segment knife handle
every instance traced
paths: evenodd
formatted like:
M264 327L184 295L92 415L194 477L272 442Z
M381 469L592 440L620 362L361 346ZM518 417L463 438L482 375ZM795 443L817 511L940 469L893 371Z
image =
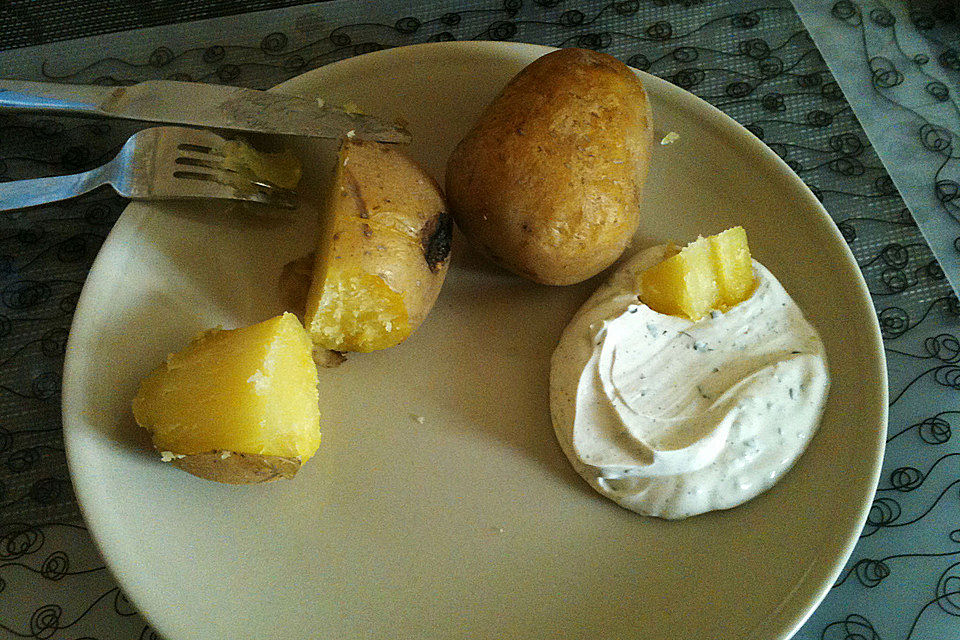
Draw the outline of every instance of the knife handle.
M97 113L103 113L102 105L125 88L88 85L69 85L52 83L6 80L0 80L0 108L8 108L31 111L43 111Z

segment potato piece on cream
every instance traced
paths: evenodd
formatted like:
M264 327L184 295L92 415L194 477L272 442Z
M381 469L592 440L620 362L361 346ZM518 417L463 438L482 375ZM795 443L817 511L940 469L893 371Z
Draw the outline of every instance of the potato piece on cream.
M746 234L743 228L738 226L706 238L701 237L676 254L641 272L638 278L638 287L642 301L657 312L698 320L713 310L725 310L749 298L756 286Z
M576 471L598 492L636 513L677 520L709 511L734 507L766 491L790 469L815 434L827 397L829 378L825 349L817 333L774 275L754 260L751 265L752 289L748 298L722 311L716 309L695 321L682 314L660 313L636 295L637 274L669 261L676 249L662 246L642 251L625 262L587 301L565 329L551 360L550 387L551 412L558 441Z

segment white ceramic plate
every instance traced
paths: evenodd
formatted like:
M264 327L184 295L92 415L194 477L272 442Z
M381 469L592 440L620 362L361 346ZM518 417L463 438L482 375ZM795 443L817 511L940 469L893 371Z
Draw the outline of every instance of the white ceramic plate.
M199 480L159 462L128 410L139 378L203 327L251 324L279 311L274 285L282 265L312 248L314 216L307 212L291 224L237 220L211 207L131 204L120 218L89 275L74 320L64 373L64 429L72 478L90 529L126 593L164 637L173 640L224 638L407 638L645 638L779 639L789 637L822 598L848 557L867 514L878 476L885 434L886 377L878 326L863 280L844 241L815 198L773 153L722 113L666 82L644 75L656 117L657 135L678 131L679 141L656 148L636 247L669 239L683 241L739 223L747 228L755 255L779 277L823 335L834 382L822 428L794 469L773 490L742 507L674 523L639 517L598 496L573 472L554 440L548 410L548 359L562 328L600 279L565 289L533 285L491 267L460 242L439 302L424 325L406 343L388 351L352 357L338 369L322 371L323 446L293 481L238 488ZM549 49L521 44L453 43L394 49L345 60L289 81L282 91L355 102L369 113L406 118L415 136L413 154L438 177L455 142L510 77ZM319 185L326 174L325 145L304 145L308 185Z

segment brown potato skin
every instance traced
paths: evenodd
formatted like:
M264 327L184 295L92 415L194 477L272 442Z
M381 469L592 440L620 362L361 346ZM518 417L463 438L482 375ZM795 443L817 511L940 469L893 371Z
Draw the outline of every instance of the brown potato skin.
M543 56L523 69L482 113L476 125L456 147L447 163L445 192L455 222L472 244L499 264L531 280L552 286L578 283L602 271L620 256L639 226L639 203L649 164L653 135L650 105L640 80L626 65L606 54L580 49L562 49Z
M273 481L282 478L292 478L300 468L302 462L297 458L254 454L232 453L224 459L221 450L207 453L191 454L171 461L172 465L201 478L227 484L256 484Z

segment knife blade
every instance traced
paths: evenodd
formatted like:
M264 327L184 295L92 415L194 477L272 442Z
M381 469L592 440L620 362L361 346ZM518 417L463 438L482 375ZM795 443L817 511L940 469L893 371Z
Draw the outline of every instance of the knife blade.
M276 92L210 84L161 80L148 81L129 86L112 87L5 80L0 80L0 107L22 110L84 114L152 122L195 126L258 133L326 138L352 137L394 143L410 143L410 134L399 125L388 123L364 114L351 113L323 105L317 101Z

